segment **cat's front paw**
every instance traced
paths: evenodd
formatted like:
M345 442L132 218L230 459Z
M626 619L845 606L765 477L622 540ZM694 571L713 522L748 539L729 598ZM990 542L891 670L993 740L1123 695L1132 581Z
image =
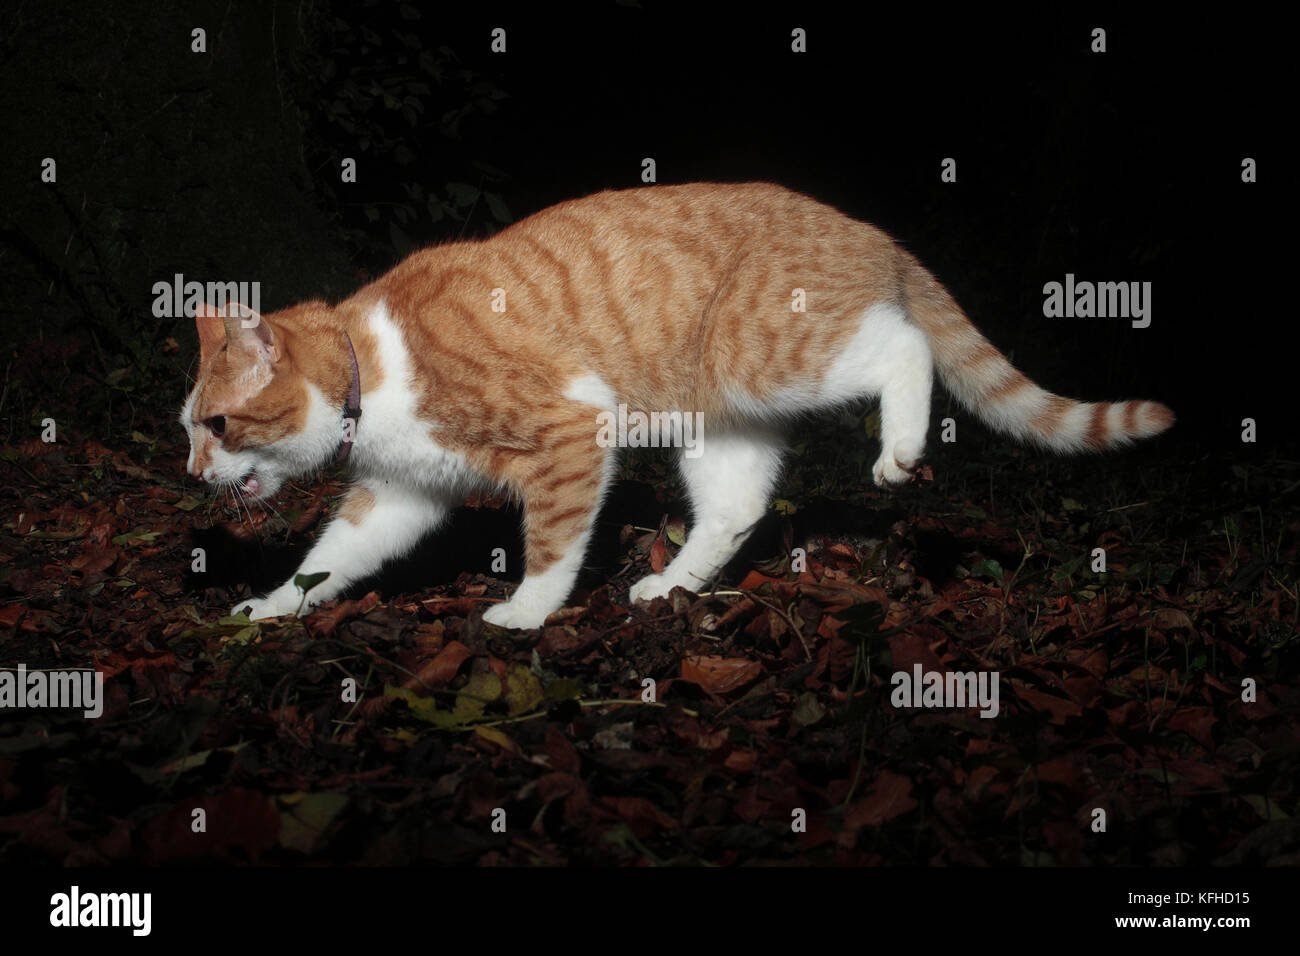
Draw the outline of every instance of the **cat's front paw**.
M890 456L881 455L873 467L873 481L879 487L895 486L903 484L911 480L916 465L915 461L901 463Z
M482 619L487 623L510 629L529 629L541 627L549 613L544 610L536 607L521 606L515 601L507 601L488 608L483 614Z
M659 597L667 597L674 585L666 579L666 574L654 574L641 579L632 586L629 593L629 600L634 603L641 601L649 601Z
M239 602L231 610L231 616L245 613L253 621L279 617L297 613L300 602L295 601L291 604L273 593L264 598L248 599Z

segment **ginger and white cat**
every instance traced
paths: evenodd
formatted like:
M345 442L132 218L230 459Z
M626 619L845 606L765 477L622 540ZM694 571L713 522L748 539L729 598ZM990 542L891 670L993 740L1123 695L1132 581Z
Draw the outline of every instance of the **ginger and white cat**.
M1084 403L1053 395L1028 380L973 326L938 281L882 231L797 193L769 184L692 184L605 192L545 209L486 240L426 248L335 307L318 300L250 319L199 309L200 371L180 417L192 443L187 470L201 480L257 500L273 495L286 478L318 470L339 453L346 425L354 483L299 570L330 573L309 595L311 605L326 601L412 547L476 487L505 487L524 507L525 573L511 600L488 608L483 620L510 628L536 628L569 598L618 452L598 440L598 415L624 404L632 411L703 413L702 454L680 460L695 519L687 542L663 573L641 579L631 590L632 601L666 595L675 585L700 591L732 557L767 507L782 459L782 427L803 414L879 396L882 450L872 472L878 486L905 481L923 453L929 421L933 371L969 410L1000 432L1060 452L1100 450L1161 433L1174 422L1172 411L1157 402ZM304 597L291 580L262 598L238 603L254 619L295 613ZM794 310L801 289L807 311Z

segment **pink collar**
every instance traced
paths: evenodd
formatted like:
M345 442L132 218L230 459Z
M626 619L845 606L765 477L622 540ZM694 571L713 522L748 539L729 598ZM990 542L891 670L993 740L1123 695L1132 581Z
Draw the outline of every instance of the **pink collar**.
M353 443L361 414L359 368L354 350L349 336L344 332L345 340L349 354L352 374L346 403L343 410L344 430L344 437L336 456L336 463L347 462ZM351 427L347 427L350 421Z

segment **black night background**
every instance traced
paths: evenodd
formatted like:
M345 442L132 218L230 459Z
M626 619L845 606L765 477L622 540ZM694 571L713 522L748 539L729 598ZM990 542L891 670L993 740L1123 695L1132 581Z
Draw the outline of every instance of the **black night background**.
M1283 32L1247 16L1037 10L1033 14L870 5L664 6L638 2L522 7L374 2L82 3L9 1L0 12L0 184L0 667L102 669L107 709L96 721L63 710L0 711L0 867L142 864L754 865L1249 866L1295 862L1299 482L1283 195ZM538 632L506 632L481 623L482 602L507 595L519 573L493 574L487 553L498 544L520 568L519 512L503 499L475 499L412 557L303 622L223 621L233 601L282 581L330 515L345 480L337 468L281 492L277 515L248 516L185 480L186 434L175 421L198 357L193 320L154 317L154 282L258 279L266 312L309 298L341 300L421 246L482 237L565 198L638 185L648 157L660 183L767 180L797 189L884 229L917 256L1015 365L1049 390L1086 400L1159 399L1179 415L1173 431L1123 452L1056 459L984 430L938 389L926 457L934 480L885 494L870 484L870 407L802 427L773 510L713 595L628 609L627 592L690 516L666 456L631 456L603 513L572 615ZM893 708L888 675L913 664L1001 672L1001 718ZM1151 323L1043 316L1044 285L1076 279L1151 283ZM661 706L595 704L616 697L639 702L643 676L659 681ZM705 657L739 674L733 687L699 677ZM361 703L339 703L340 679L361 684ZM938 422L958 417L959 441L941 444ZM216 832L192 832L193 808L205 808ZM809 572L791 570L791 547L807 549ZM343 158L357 160L357 182L340 181ZM1099 546L1112 564L1102 575L1089 568ZM469 705L494 674L497 697ZM806 831L790 832L793 809L806 809Z

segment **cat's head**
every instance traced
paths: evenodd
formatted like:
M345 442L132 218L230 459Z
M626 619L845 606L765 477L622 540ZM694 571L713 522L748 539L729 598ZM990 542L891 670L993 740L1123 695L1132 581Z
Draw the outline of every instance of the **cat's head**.
M234 302L222 312L201 304L195 314L200 344L199 373L179 417L190 439L189 474L221 489L232 488L246 498L263 499L275 493L286 479L315 470L329 461L341 442L341 409L322 394L322 385L332 393L338 391L338 361L327 361L324 351L336 337L311 313L329 310L323 303L312 303L266 317Z

